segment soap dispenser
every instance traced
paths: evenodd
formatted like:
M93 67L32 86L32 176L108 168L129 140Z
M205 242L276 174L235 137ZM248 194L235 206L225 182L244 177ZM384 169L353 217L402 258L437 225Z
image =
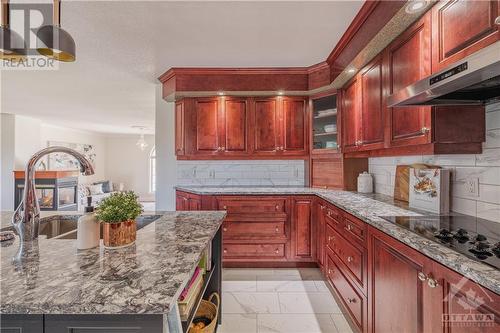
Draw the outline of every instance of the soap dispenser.
M92 205L92 197L88 196L87 199L87 205L84 209L84 214L78 219L77 232L77 249L87 249L94 248L99 246L100 236L100 225L96 217L94 212L94 208Z

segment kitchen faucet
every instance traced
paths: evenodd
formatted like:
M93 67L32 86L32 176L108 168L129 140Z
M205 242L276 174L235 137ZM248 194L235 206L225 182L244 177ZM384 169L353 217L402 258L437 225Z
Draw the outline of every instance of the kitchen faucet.
M54 146L43 149L33 155L29 160L26 166L25 173L25 179L23 199L20 203L15 212L12 219L12 223L18 232L21 241L31 241L38 238L40 218L40 210L38 200L36 196L35 181L35 167L40 158L48 154L56 152L66 153L76 158L80 165L80 170L83 175L88 176L94 174L94 170L89 160L82 154L72 149L58 146Z

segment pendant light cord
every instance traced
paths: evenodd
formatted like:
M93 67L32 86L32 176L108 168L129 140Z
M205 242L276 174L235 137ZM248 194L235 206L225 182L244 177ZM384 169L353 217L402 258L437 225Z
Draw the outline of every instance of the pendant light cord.
M0 0L1 2L1 6L0 4L1 11L0 26L3 27L8 27L9 25L9 0Z
M59 0L54 0L53 3L53 25L59 27L61 26L61 1Z

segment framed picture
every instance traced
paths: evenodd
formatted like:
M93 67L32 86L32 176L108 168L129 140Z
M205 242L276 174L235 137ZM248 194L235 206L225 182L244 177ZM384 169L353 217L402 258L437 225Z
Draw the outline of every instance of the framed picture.
M65 153L53 153L48 155L48 170L79 170L79 164L75 158ZM95 150L93 145L87 144L73 143L53 141L48 141L47 147L60 146L73 149L82 154L89 160L95 168L95 163L96 155Z

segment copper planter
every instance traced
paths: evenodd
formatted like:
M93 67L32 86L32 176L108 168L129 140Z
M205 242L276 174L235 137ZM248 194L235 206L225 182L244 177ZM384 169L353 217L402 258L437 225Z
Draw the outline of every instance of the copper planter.
M130 245L134 243L136 239L136 220L129 220L117 223L103 223L103 243L106 248L117 248L126 246Z

